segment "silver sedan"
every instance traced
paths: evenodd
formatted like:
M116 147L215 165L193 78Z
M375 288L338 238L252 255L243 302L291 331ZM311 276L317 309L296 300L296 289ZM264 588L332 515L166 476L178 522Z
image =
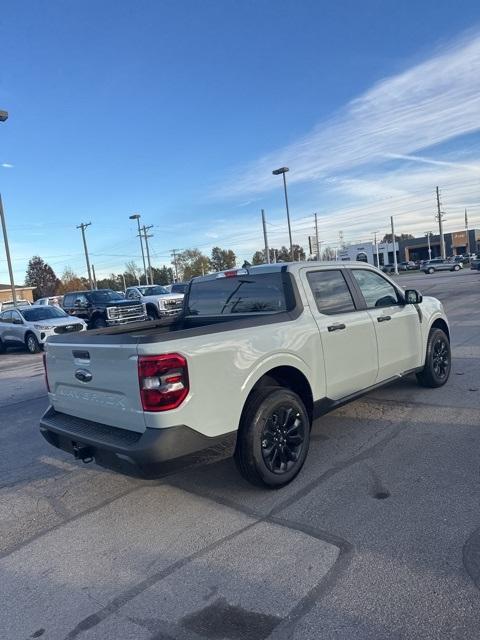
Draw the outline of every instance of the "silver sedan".
M0 351L4 351L7 347L24 345L30 353L38 353L50 335L62 334L86 330L87 324L81 319L70 316L61 309L54 306L39 306L33 305L28 307L18 307L0 313Z

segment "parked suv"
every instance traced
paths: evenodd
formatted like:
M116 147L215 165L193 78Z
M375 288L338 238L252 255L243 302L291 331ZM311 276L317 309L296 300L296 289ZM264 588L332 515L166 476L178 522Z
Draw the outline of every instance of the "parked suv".
M63 308L68 314L85 320L89 328L98 328L146 320L145 306L141 303L128 300L118 293L110 289L100 289L96 290L72 292L64 295Z
M423 272L427 274L431 274L437 271L458 271L462 268L460 264L454 262L450 262L441 258L434 258L436 259L427 260L423 263L421 268Z
M0 313L0 351L4 351L9 346L25 345L30 353L37 353L44 344L49 336L61 334L68 334L86 330L86 325L83 320L70 317L62 310L56 307L31 305L23 307L17 307Z
M129 300L137 301L141 302L145 305L147 314L149 320L154 320L160 317L175 315L182 311L184 294L180 293L170 293L165 287L158 285L149 285L145 286L128 287L124 296Z

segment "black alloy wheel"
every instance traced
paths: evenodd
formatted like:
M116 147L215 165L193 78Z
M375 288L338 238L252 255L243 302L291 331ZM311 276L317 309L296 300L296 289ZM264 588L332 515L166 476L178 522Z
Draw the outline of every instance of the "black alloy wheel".
M433 328L430 332L427 344L425 363L423 370L417 374L417 381L423 386L433 388L442 386L448 381L451 369L451 351L449 338L445 332L439 328Z
M261 436L262 457L267 467L272 473L283 474L291 470L294 466L298 459L305 440L305 423L296 407L290 403L286 403L273 411L266 421Z
M249 482L257 486L277 489L289 483L300 471L305 461L308 451L310 439L311 419L301 398L290 389L279 386L263 386L251 392L244 409L237 437L235 460L238 470Z

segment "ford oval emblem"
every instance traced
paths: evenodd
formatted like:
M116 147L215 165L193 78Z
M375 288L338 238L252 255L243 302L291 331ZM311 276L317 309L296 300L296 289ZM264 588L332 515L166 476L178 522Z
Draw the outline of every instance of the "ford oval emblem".
M75 377L82 382L87 382L91 381L93 376L91 372L85 369L77 369L75 373Z

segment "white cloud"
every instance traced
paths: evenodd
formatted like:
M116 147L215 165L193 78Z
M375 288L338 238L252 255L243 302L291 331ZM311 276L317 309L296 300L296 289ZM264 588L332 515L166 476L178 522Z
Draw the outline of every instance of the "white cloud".
M217 191L217 195L227 197L263 192L279 187L271 173L272 169L284 164L290 167L289 183L327 178L333 174L384 162L389 153L406 156L464 134L472 133L480 129L480 92L477 87L480 74L480 35L470 35L427 60L399 74L382 80L361 96L348 104L344 109L329 120L320 124L311 132L296 142L266 155L235 174L229 182Z
M4 162L3 164L2 162L0 166L3 168L5 168L9 169L14 167L14 165L13 164Z

